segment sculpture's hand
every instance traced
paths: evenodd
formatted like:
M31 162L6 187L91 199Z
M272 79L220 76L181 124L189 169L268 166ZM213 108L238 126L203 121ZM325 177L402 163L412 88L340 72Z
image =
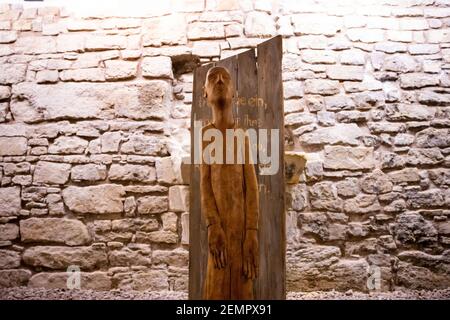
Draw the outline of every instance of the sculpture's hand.
M208 227L208 235L209 249L213 257L215 267L219 269L224 268L227 262L226 239L225 234L219 222Z
M243 271L245 276L250 279L254 279L257 277L259 269L258 260L259 252L258 245L257 230L247 230L246 232L243 249Z

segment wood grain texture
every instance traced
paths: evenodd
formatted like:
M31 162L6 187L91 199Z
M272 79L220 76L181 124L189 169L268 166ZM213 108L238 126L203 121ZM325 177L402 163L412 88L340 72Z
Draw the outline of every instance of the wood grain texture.
M261 216L259 228L260 250L260 274L256 286L256 296L260 299L286 299L285 280L286 234L285 229L285 194L284 171L284 112L281 64L282 60L282 39L280 35L268 41L264 42L257 46L258 86L258 98L262 98L267 105L267 108L258 108L263 128L272 129L279 129L279 169L276 175L258 175L260 187L260 200ZM270 150L270 143L268 149Z
M277 174L268 176L260 176L257 164L255 168L258 176L260 203L259 235L260 253L260 276L255 280L254 293L255 299L285 299L285 260L286 242L285 238L284 169L284 126L283 93L281 74L282 43L280 35L258 45L256 58L254 48L235 56L199 67L194 70L193 101L191 115L191 146L194 145L193 127L195 120L201 120L203 126L212 118L211 111L202 95L202 89L208 69L215 65L227 67L234 81L236 92L236 98L233 107L235 117L238 121L239 128L255 128L279 129L279 144L280 148L279 161L280 166ZM206 271L208 247L207 238L207 232L204 219L201 213L200 198L200 178L199 165L191 165L189 243L189 299L202 299L202 288ZM191 162L194 160L193 148L191 148ZM265 103L267 107L261 107L261 100Z
M206 273L207 251L207 232L205 222L201 215L200 186L200 168L198 164L194 164L194 155L193 148L191 148L190 206L189 225L189 299L201 299L203 279ZM196 68L194 71L193 86L193 101L191 115L191 146L194 146L194 121L205 120L211 117L211 111L206 104L205 100L202 96L202 88L206 75L207 71L211 66L211 64Z

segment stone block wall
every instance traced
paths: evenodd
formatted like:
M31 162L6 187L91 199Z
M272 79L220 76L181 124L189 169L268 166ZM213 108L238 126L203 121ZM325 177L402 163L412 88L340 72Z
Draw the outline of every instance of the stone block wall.
M192 69L195 65L232 56L278 34L283 36L283 74L287 155L304 155L308 162L299 180L289 176L296 168L287 167L287 287L289 291L340 290L369 291L368 282L381 283L380 291L401 288L435 288L450 287L450 75L450 2L445 0L243 1L171 0L155 9L152 1L132 14L100 10L78 15L63 7L25 7L15 4L0 4L0 286L67 287L67 270L76 266L81 269L81 287L99 290L117 288L143 290L187 290L188 260L189 181L180 162L190 151L190 111L192 100Z

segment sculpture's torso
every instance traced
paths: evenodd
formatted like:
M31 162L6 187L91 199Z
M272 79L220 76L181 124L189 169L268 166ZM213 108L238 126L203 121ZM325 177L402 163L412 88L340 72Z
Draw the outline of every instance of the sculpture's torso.
M227 263L225 268L219 269L214 268L214 263L211 253L208 254L208 258L207 273L204 286L204 299L253 299L253 281L243 276L242 256L242 249L245 233L245 195L244 164L211 164L211 183L214 196L223 229L225 233L227 242ZM234 160L237 154L237 144L235 144L234 153ZM211 128L215 128L210 124L204 127L204 129Z

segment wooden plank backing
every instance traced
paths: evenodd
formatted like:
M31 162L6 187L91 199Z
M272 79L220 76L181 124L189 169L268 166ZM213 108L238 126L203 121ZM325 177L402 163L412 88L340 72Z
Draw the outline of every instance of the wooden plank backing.
M285 227L285 195L284 172L284 116L283 95L281 66L282 60L282 39L280 35L257 46L257 52L258 98L263 98L265 108L259 108L259 118L262 122L260 128L279 129L279 168L277 174L271 175L259 175L260 197L260 205L262 216L259 226L260 254L260 271L259 278L256 284L256 296L260 299L285 299L285 262L286 250ZM270 150L270 143L268 149Z
M202 95L202 88L207 71L212 65L206 65L194 69L193 88L193 101L191 115L191 143L190 198L189 233L189 299L201 299L202 291L203 277L206 273L207 243L204 239L207 239L206 228L204 220L201 216L200 187L200 168L198 164L194 164L194 154L192 146L194 146L194 121L203 120L207 119L211 117L211 111Z

